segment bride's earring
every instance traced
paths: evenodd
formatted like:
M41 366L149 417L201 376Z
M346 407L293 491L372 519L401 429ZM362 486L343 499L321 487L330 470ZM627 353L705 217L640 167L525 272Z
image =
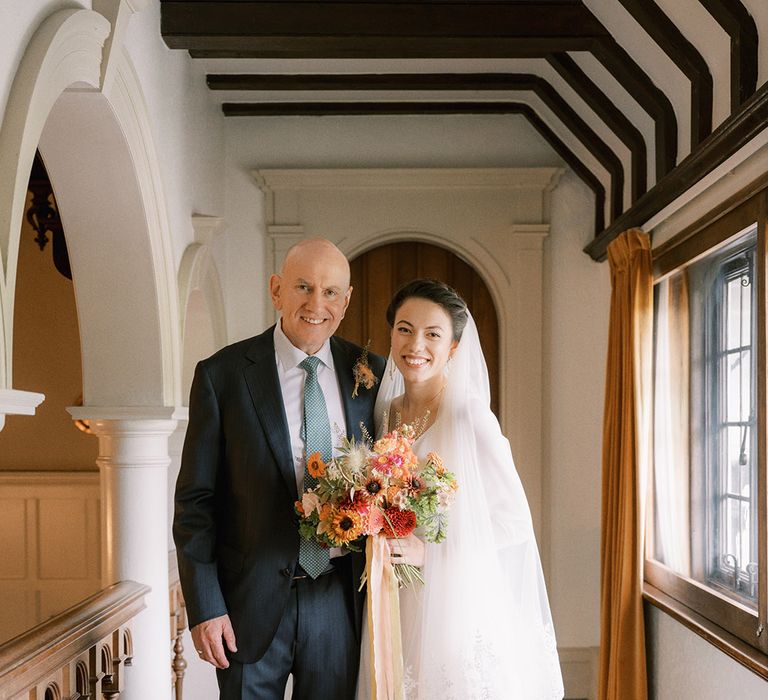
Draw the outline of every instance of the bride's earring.
M390 359L389 367L388 372L390 381L394 379L395 369L395 362Z
M451 355L448 359L444 368L444 373L446 376L450 374L451 364L452 360L452 356Z

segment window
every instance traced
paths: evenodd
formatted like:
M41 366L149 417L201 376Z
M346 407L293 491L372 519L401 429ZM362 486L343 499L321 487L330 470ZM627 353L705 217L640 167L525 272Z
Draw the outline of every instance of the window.
M768 632L763 631L768 610L766 500L765 275L765 192L761 192L711 222L696 225L654 255L654 445L647 514L645 596L751 667L768 678Z

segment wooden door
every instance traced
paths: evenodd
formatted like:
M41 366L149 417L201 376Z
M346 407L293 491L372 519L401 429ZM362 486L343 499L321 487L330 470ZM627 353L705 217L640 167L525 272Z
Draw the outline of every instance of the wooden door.
M489 373L493 411L498 414L499 347L497 314L489 290L477 272L467 263L447 249L423 242L400 242L383 245L368 251L351 261L351 279L354 290L350 306L338 332L342 336L363 346L370 340L371 351L384 356L389 354L390 330L385 317L385 311L394 292L402 285L416 278L429 277L443 281L455 288L466 301L476 322Z

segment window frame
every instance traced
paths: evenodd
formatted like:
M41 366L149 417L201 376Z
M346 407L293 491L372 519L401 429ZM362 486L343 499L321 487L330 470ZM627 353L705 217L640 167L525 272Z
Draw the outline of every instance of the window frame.
M663 610L756 673L768 680L768 518L768 481L766 477L766 431L768 388L766 384L766 270L766 231L768 224L768 180L762 178L759 183L727 200L712 212L653 250L654 283L725 245L736 235L755 224L757 228L755 259L757 334L753 340L757 347L756 363L757 484L758 590L756 611L694 580L681 575L652 558L649 547L653 540L653 464L650 475L646 514L647 526L643 594L647 601ZM706 474L700 467L690 473Z

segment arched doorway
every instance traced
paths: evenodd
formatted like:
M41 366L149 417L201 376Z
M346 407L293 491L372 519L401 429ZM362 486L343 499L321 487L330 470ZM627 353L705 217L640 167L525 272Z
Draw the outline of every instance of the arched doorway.
M466 301L476 322L489 371L493 410L498 414L499 390L499 334L497 314L491 295L483 279L470 265L446 248L424 242L402 241L382 245L367 251L351 261L351 282L354 289L353 299L339 330L340 335L363 346L370 340L372 351L385 356L389 353L389 330L385 318L385 311L391 297L402 284L419 277L430 277L446 282L457 290Z

